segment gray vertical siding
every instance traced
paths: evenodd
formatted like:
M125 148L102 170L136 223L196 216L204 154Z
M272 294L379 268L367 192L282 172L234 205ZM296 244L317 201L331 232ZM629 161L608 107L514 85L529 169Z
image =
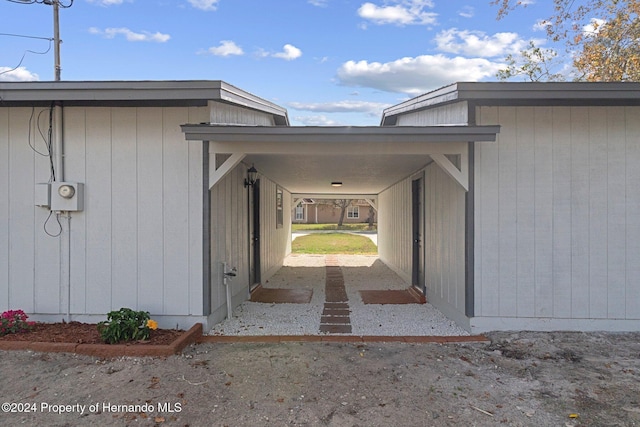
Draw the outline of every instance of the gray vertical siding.
M399 116L397 126L420 126L449 125L457 124L460 125L466 125L468 121L468 103L464 101L433 108L428 110L409 113Z
M261 275L262 281L268 280L283 264L284 257L290 253L291 249L291 194L287 191L283 189L283 226L280 228L276 228L276 193L278 186L272 181L263 178L261 181L261 229L262 233L261 240Z
M124 306L148 311L157 316L202 315L202 159L204 155L202 145L185 143L179 124L206 121L209 116L209 108L142 108L73 107L64 109L65 161L65 180L85 183L85 211L71 214L71 314L87 319ZM36 315L66 314L66 295L60 280L60 239L68 237L66 218L60 218L65 232L60 238L49 237L43 230L49 210L34 206L34 183L49 181L48 159L33 152L28 143L28 135L44 150L34 118L29 132L30 108L0 108L0 187L4 190L0 202L0 309L22 309ZM60 229L54 216L45 225L50 233L57 233ZM39 129L46 129L47 121L42 117ZM34 117L42 110L37 108Z
M640 193L640 148L640 109L632 107L483 107L478 109L478 124L500 124L502 128L496 144L476 144L476 231L475 252L476 316L482 317L567 320L552 325L574 328L573 319L618 320L640 320ZM593 324L608 328L625 327L603 322ZM487 319L484 327L501 326Z
M230 268L235 266L238 270L237 275L230 282L232 293L232 302L235 307L249 297L249 269L248 258L250 239L248 228L249 207L247 203L247 193L251 190L243 186L248 165L241 163L211 189L211 267L212 271L211 286L211 304L212 312L209 324L214 324L224 319L226 315L226 292L222 279L222 263L226 262ZM290 247L287 243L290 239L290 216L289 209L284 209L284 226L276 229L276 184L264 176L260 176L261 200L261 231L260 242L261 264L261 277L264 282L282 266L284 258L290 251ZM290 194L284 191L284 207L291 206Z
M468 323L465 317L465 191L436 164L432 163L426 168L425 181L425 235L423 239L425 246L425 272L426 278L427 300L448 316L462 325Z
M210 115L209 120L211 123L224 124L245 124L250 125L273 126L274 124L273 116L257 111L247 109L228 104L223 104L216 102L209 102L210 110ZM188 122L191 123L199 123L197 122Z
M380 259L393 270L409 284L411 280L412 270L412 225L411 206L412 202L411 185L411 179L407 178L379 194L378 199L378 250Z
M222 266L223 261L238 269L237 276L230 281L233 307L249 298L249 248L250 240L248 224L249 209L247 195L250 189L243 186L248 165L240 163L210 190L211 204L210 228L211 232L211 255L210 302L211 312L208 318L209 327L223 320L227 314L226 301L226 290L223 283ZM264 282L282 265L285 256L289 253L291 247L286 245L290 238L290 212L285 208L284 228L276 230L275 209L275 197L276 185L266 177L260 175L261 201L261 232L260 241L261 263L261 277ZM211 108L209 119L211 123L242 124L270 126L275 125L271 115L226 104L208 103ZM285 191L285 206L290 206L290 195ZM196 120L188 123L198 123Z
M237 276L230 281L234 302L244 301L248 294L249 281L248 272L248 246L249 242L247 222L248 215L247 194L248 190L243 184L247 168L245 164L240 164L211 189L211 297L212 320L215 324L226 316L226 291L223 281L222 263L226 262L229 268L237 267Z
M425 224L423 237L425 258L425 277L428 301L462 326L468 327L468 320L465 316L465 191L435 163L431 163L425 168L424 201L424 216ZM411 176L379 194L378 246L380 259L410 284L412 275L412 218L411 214L412 198L411 190L412 178Z

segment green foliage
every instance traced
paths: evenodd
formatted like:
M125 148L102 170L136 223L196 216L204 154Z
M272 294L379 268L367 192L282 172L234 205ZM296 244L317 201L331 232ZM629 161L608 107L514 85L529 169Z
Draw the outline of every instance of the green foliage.
M10 310L3 312L0 316L0 336L29 331L35 323L27 321L28 316L21 310Z
M638 41L640 37L640 0L553 0L553 14L538 23L546 29L547 41L557 45L564 45L565 55L557 49L541 49L532 45L527 49L520 52L520 59L513 56L506 57L508 67L497 74L502 81L517 76L523 76L533 81L548 81L559 80L560 75L551 73L551 66L561 57L571 59L572 64L566 63L567 70L571 66L570 72L562 71L567 75L572 75L575 80L594 81L640 81L640 49ZM534 3L517 0L492 0L491 3L498 6L498 19L503 19L513 10Z
M551 49L547 49L536 46L534 41L530 41L527 49L520 50L520 57L509 54L506 58L507 67L498 71L496 75L500 80L506 80L520 76L526 80L534 82L539 81L564 81L564 76L559 73L554 73L550 70L556 65L557 52Z
M369 238L357 235L345 233L321 233L319 234L312 234L296 238L292 243L292 253L317 254L377 254L377 247Z
M121 308L120 310L107 313L107 321L100 322L97 327L102 340L107 343L112 344L125 341L145 340L149 338L151 328L149 327L150 313L143 311L137 311L127 308Z

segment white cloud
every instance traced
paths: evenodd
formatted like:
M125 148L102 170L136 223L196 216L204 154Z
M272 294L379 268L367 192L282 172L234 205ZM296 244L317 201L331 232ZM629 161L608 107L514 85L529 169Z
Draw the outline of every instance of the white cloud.
M194 8L206 11L215 11L217 8L217 4L220 0L188 0L189 2Z
M317 115L315 116L297 116L293 118L293 121L299 123L304 126L337 126L341 123L327 117L323 115Z
M438 13L426 12L424 8L431 8L435 6L431 0L392 0L383 6L379 6L369 2L362 4L358 10L358 16L379 25L388 24L393 24L401 26L410 24L427 25L435 23Z
M471 6L464 6L460 11L459 9L458 14L462 17L466 18L470 18L474 17L475 13L475 9Z
M296 59L302 56L302 51L298 48L290 44L285 44L282 50L284 51L271 54L270 56L277 58L283 59L288 61Z
M529 42L519 37L518 33L505 32L488 35L481 31L459 30L454 28L442 31L435 37L438 50L449 53L488 58L501 56L505 56L506 54L519 52L527 46Z
M206 52L218 56L242 55L245 53L240 46L236 45L236 43L232 41L228 40L222 40L219 46L215 47L210 47Z
M314 6L321 7L326 7L328 4L328 0L308 0L308 3Z
M385 63L362 61L349 61L343 64L337 71L337 77L340 83L345 86L368 87L384 91L417 95L442 86L458 81L477 81L494 76L499 69L504 68L504 64L494 62L481 58L464 58L460 57L450 58L443 55L424 55L416 57L408 57Z
M343 101L320 103L308 103L292 102L287 105L294 109L307 111L328 113L347 112L369 113L379 116L382 110L392 105L389 104L363 101L354 101L347 100Z
M170 35L157 32L153 33L145 31L141 32L135 32L127 28L107 28L103 30L93 27L88 30L92 34L103 35L105 38L112 39L119 35L123 35L127 41L138 42L157 42L162 43L166 42L170 39Z
M0 67L0 81L35 81L39 80L39 76L36 74L29 71L24 67L13 68L5 67Z

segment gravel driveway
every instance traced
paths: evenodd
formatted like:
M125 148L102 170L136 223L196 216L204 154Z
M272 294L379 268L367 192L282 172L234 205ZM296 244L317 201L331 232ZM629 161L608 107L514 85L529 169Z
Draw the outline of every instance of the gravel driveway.
M377 256L359 255L337 255L338 262L342 269L351 312L352 335L413 336L445 336L470 335L429 304L411 304L391 305L363 304L359 290L405 289L409 286L394 272L379 260ZM209 334L216 335L318 335L325 294L325 255L290 255L286 259L283 267L263 286L269 288L300 288L313 289L311 304L266 304L247 301L235 309L233 318L216 325Z

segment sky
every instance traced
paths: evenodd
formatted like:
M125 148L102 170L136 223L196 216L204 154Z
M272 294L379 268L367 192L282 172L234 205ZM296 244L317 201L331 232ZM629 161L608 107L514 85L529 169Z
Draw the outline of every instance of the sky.
M538 23L551 14L552 1L523 0L527 7L518 9L501 20L496 19L498 8L489 0L58 0L60 4L61 79L67 81L113 80L221 80L286 108L292 126L370 126L379 124L383 109L443 86L460 81L495 81L497 71L505 67L505 55L518 53L532 40L545 47L545 34ZM0 81L54 81L53 7L39 0L0 0Z

